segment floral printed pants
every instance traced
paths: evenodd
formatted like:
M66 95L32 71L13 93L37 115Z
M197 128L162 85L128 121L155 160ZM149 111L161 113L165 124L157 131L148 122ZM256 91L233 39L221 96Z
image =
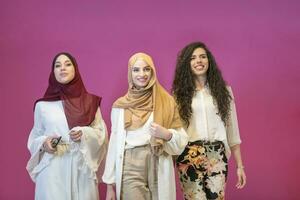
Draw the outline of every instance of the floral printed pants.
M224 194L228 168L226 155L225 154L225 148L223 142L218 141L214 142L211 142L199 140L194 142L189 142L182 154L178 158L176 163L179 174L180 179L180 183L186 200L224 200Z

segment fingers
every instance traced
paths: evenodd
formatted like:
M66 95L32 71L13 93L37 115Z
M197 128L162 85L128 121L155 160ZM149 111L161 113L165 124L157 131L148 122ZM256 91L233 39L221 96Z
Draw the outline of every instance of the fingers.
M239 188L243 188L246 184L246 178L245 174L242 174L242 180L241 187Z
M150 124L150 130L154 131L154 132L158 129L159 125L153 122L153 123Z
M239 189L241 185L241 181L242 181L240 176L238 174L238 181L236 185L237 188Z
M151 127L155 127L159 126L157 123L153 122L151 123Z
M150 135L151 135L157 138L161 138L164 139L164 134L163 130L164 131L163 127L156 123L152 122L150 126Z
M168 141L169 140L171 139L172 135L170 132L170 131L156 123L152 122L150 126L150 135L154 136L154 137L163 139Z
M52 147L51 143L52 137L48 137L50 138L47 138L45 142L43 143L43 147L46 152L51 153L53 153L51 154L55 153L56 149Z
M71 140L75 142L80 141L82 135L82 131L81 130L77 131L72 130L69 134L71 139Z
M150 126L150 134L155 137L157 137L158 131L158 124L157 124L153 122L152 122Z
M243 169L239 169L238 167L237 171L238 169L237 174L238 178L238 182L237 182L236 186L238 189L242 189L246 184L246 177L245 173Z

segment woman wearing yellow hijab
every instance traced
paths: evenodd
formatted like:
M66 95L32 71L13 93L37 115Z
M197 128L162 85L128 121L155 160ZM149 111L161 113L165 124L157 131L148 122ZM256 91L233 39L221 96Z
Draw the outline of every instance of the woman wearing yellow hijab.
M173 99L159 83L157 79L155 67L151 57L144 53L136 53L129 59L128 68L128 82L129 86L127 94L116 101L113 105L111 116L112 127L109 147L103 180L108 186L106 200L119 199L130 199L149 200L153 199L166 200L176 199L176 192L174 171L172 159L172 155L179 155L183 150L187 142L187 136L182 126L175 101ZM116 188L116 195L113 188L114 184Z

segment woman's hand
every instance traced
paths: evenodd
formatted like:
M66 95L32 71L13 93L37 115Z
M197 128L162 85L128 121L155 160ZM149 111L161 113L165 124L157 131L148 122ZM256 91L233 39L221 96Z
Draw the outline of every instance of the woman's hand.
M154 137L163 139L167 141L169 141L172 137L172 133L167 129L163 127L156 123L152 122L150 128L150 134Z
M107 186L106 200L116 200L115 192L113 187L114 186L110 184L108 185Z
M57 137L48 137L44 142L42 146L43 146L43 151L44 151L51 154L55 153L56 149L57 148L53 148L52 145L52 139Z
M231 150L234 156L236 163L237 169L237 173L238 181L236 185L236 186L238 189L242 189L245 186L246 182L246 176L244 170L244 168L242 160L241 152L240 148L240 144L236 144L236 145L230 147Z
M75 131L76 130L71 130L71 132L69 134L71 140L75 142L79 142L81 139L82 134L83 134L81 130Z
M238 181L236 185L236 187L239 189L241 189L245 186L246 182L246 176L244 171L244 167L238 167L237 169L237 173Z

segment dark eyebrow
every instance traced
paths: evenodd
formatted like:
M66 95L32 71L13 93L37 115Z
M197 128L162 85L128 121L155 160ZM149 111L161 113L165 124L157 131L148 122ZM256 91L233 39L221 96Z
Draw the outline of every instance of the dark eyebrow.
M198 56L203 56L203 55L207 56L207 54L205 53L201 54ZM198 55L193 55L190 57L194 57Z

